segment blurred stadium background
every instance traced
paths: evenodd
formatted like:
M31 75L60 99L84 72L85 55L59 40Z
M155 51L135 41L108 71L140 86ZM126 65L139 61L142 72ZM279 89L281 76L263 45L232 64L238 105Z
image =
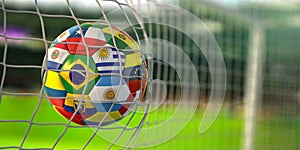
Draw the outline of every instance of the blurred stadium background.
M286 149L300 149L300 108L300 50L300 3L296 1L267 1L251 0L244 1L230 0L225 1L217 0L203 1L195 0L153 0L152 2L158 5L163 4L175 5L187 10L203 21L215 38L221 48L226 68L227 81L225 97L221 112L212 126L203 134L198 133L199 125L210 95L211 87L210 73L207 62L200 50L181 33L163 26L144 24L148 36L171 41L182 48L196 66L200 84L200 97L196 113L185 129L166 143L149 148L154 149L206 149L210 150L233 149L260 149L258 150L271 149L281 150ZM38 100L42 83L40 77L45 48L40 17L42 18L44 25L46 40L51 41L64 30L76 24L72 17L66 17L62 15L71 16L66 2L59 6L57 1L36 0L39 5L35 6L34 1L24 0L2 0L0 16L0 77L1 81L0 126L0 148L51 148L65 127L52 122L66 123L67 121L54 112L46 99ZM166 81L168 92L167 99L154 114L149 115L144 126L151 126L162 122L172 114L176 103L177 84L176 73L170 67L158 62L154 63L153 77ZM55 147L56 149L82 148L92 134L91 130L73 125ZM100 12L89 8L96 7L89 1L83 1L75 0L70 2L73 10L78 18L85 18L81 22L90 19L98 19L103 17ZM91 149L108 148L111 143L96 137L86 148ZM130 1L111 1L117 5L141 5L142 1L136 2ZM163 128L160 134L166 134L172 130ZM197 34L197 27L193 27L193 34ZM113 7L104 11L108 13L113 11ZM33 126L29 120L39 122ZM117 144L111 147L118 149ZM37 13L37 7L42 16ZM6 30L6 37L4 33L4 26ZM145 138L145 142L152 143ZM194 22L185 22L190 25ZM28 127L32 129L27 133Z

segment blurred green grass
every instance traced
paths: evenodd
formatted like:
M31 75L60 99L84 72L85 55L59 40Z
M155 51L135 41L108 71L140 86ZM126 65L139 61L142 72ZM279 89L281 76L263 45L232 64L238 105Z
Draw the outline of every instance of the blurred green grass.
M185 129L181 132L173 139L158 146L150 147L152 149L170 149L168 148L179 149L189 148L192 149L225 149L232 148L237 149L240 147L241 139L240 137L243 125L243 121L239 118L230 114L222 113L218 120L213 125L209 131L202 135L198 134L198 128L200 121L201 115L200 111L197 111L194 116ZM35 109L38 103L38 97L4 96L0 106L0 120L30 120ZM51 148L56 140L66 127L60 125L53 125L49 126L45 125L33 125L24 143L23 148ZM0 122L0 147L13 146L19 146L26 131L29 126L29 122L17 122L13 123L9 122ZM92 135L93 131L88 128L69 128L66 133L58 144L54 149L80 149ZM49 103L46 99L43 99L37 112L33 120L34 122L47 123L56 122L63 123L67 123L67 120L63 118L53 110ZM175 108L169 106L166 110L161 108L154 112L149 114L148 117L147 122L153 122L166 119L171 116ZM111 144L98 136L93 140L86 149L105 149ZM142 115L137 113L136 117L129 126L133 126L137 124ZM129 116L120 122L125 124L130 118ZM162 129L162 134L169 132ZM118 149L121 147L113 146L113 149ZM149 136L160 136L158 135L152 135L149 132ZM72 123L71 125L77 125Z
M244 121L241 114L225 109L222 110L217 120L206 133L202 134L197 133L203 110L197 109L197 111L192 119L182 131L177 136L165 143L149 148L150 149L205 149L210 150L241 149L243 142L243 133ZM29 122L4 122L1 120L30 120L35 109L38 103L38 97L4 96L0 105L0 147L19 146L25 133L29 126ZM297 149L299 145L298 139L300 138L299 134L300 128L298 120L293 119L283 122L278 119L267 119L257 122L255 146L255 149L284 149ZM33 125L24 143L23 148L51 148L65 128L63 125ZM81 149L88 139L92 136L93 132L90 128L69 128L66 133L58 144L54 149ZM67 120L63 118L53 110L49 102L44 98L32 122L47 123L55 122L60 123L67 123ZM149 114L146 122L155 124L166 119L171 116L175 109L174 107L169 107L161 108L156 111ZM92 142L88 145L87 149L105 149L111 144L99 136L95 136ZM133 126L139 123L142 114L138 114L128 126ZM172 130L166 129L161 129L161 134L166 134ZM126 123L130 118L129 116L120 122L122 124ZM160 136L153 133L148 133L149 137ZM113 145L112 149L120 149L121 147ZM109 132L99 130L105 134ZM73 126L78 126L72 123ZM151 142L146 140L146 142Z
M255 136L256 137L255 142L255 149L264 149L283 150L292 150L300 149L300 141L299 143L300 135L300 125L299 116L289 115L282 116L280 115L276 115L271 117L262 118L258 120L257 121Z

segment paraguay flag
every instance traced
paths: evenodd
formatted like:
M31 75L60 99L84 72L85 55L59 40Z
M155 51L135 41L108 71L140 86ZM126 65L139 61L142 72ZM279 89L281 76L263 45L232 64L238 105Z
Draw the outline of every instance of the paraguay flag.
M100 49L92 56L92 57L100 74L100 75L107 74L113 74L111 73L119 74L121 73L124 67L125 63L125 54L119 51L118 52L115 48L111 48L105 47Z
M124 79L123 79L119 76L102 76L98 81L93 89L90 93L89 95L97 110L98 111L103 112L112 111L119 110L122 106L122 104L118 102L126 102L127 100L130 96L130 91ZM112 108L110 111L110 107L112 107Z
M60 69L62 65L68 56L70 55L68 51L67 50L55 47L52 47L48 49L47 68L52 70L56 70Z

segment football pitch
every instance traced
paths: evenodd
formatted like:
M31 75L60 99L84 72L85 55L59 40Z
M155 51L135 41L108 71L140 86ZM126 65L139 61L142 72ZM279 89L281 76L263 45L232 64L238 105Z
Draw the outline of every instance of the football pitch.
M149 148L154 149L214 149L218 150L233 149L242 149L243 140L244 122L242 114L223 109L217 120L205 134L199 134L198 130L203 110L196 109L197 111L192 119L184 129L174 138L162 144ZM21 122L30 120L38 103L38 97L24 97L4 96L0 105L0 147L15 146L19 146L29 126L29 122ZM282 121L282 118L273 119L268 120L258 121L256 134L255 145L256 149L266 149L270 148L275 149L293 149L299 146L299 121L293 119ZM31 129L23 145L24 148L51 148L57 139L66 127L63 125L41 125L33 124ZM89 128L69 128L61 140L54 149L81 149L83 146L93 134L93 130ZM68 121L54 111L47 100L43 99L32 122L38 122L44 124L51 124L52 122L65 123ZM168 107L168 111L164 110L161 108L154 112L157 117L153 117L150 112L146 122L154 122L171 116L173 107ZM87 147L87 149L105 149L111 144L97 135ZM3 120L16 120L16 122L3 122ZM126 123L129 117L127 117L120 122ZM114 145L111 149L119 149L122 148ZM167 133L167 129L161 131L162 134ZM159 136L148 133L149 137L155 136ZM138 120L133 119L133 123L138 123ZM156 114L157 112L162 114L162 116ZM78 126L72 123L71 126Z

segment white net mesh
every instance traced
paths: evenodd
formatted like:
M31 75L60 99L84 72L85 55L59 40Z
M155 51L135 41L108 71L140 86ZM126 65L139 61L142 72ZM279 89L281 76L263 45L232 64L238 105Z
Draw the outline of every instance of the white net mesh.
M285 2L230 1L163 0L148 1L144 0L135 1L129 0L91 0L87 1L73 0L50 1L42 0L2 0L0 18L0 98L0 149L117 149L136 148L171 149L273 149L299 149L299 86L300 82L299 77L299 6L298 2L284 3ZM137 42L147 65L149 77L137 76L148 82L146 92L142 100L133 101L132 112L119 122L103 126L103 120L96 125L79 125L72 122L74 115L68 119L62 117L52 107L44 92L45 82L41 77L41 71L46 68L43 64L44 58L56 37L68 28L88 22L100 22L105 22L111 27L115 26L127 33ZM86 101L80 97L77 106ZM135 51L131 49L119 49L130 52ZM80 106L75 110L80 112ZM113 37L113 43L117 45ZM84 46L92 46L85 43Z

